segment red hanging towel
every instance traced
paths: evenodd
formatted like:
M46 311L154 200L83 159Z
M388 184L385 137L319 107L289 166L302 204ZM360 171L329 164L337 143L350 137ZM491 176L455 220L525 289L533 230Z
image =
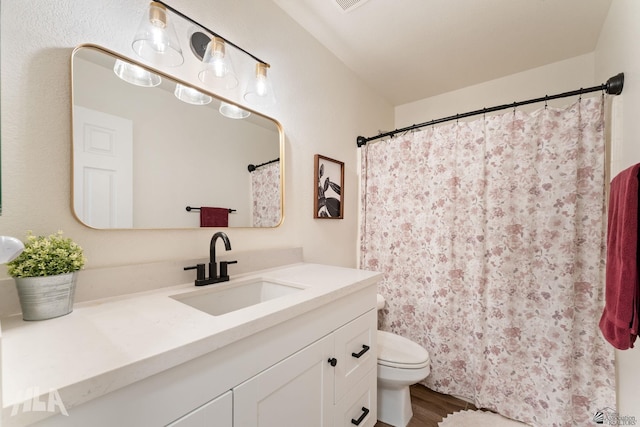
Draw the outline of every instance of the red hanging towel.
M638 174L640 170L640 163L621 172L611 181L608 220L605 307L599 325L605 339L616 348L622 350L632 348L638 333L638 324L640 289L638 266L638 215L639 191Z
M200 207L200 227L228 227L228 217L229 211L227 208L209 207Z

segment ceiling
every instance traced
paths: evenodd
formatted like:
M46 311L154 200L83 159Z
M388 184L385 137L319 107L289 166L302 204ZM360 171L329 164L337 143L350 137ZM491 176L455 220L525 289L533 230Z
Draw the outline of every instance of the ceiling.
M612 0L272 0L394 106L403 104L527 70L594 51L599 35Z

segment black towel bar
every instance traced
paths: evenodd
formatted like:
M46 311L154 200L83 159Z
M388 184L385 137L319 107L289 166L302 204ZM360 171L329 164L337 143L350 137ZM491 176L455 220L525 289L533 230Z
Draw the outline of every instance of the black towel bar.
M187 206L186 209L186 211L199 210L197 211L201 210L201 207L195 207ZM228 211L230 213L236 212L238 210L229 208Z

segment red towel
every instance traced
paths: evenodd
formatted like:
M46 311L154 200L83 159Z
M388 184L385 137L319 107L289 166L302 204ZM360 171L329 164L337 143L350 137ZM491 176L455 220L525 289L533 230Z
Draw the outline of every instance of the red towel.
M227 208L209 207L200 207L200 227L228 227L228 214L229 212Z
M608 225L605 306L599 325L605 339L616 348L622 350L632 348L638 333L638 300L640 296L638 266L638 214L639 194L638 173L640 169L640 163L621 172L611 182L608 216Z

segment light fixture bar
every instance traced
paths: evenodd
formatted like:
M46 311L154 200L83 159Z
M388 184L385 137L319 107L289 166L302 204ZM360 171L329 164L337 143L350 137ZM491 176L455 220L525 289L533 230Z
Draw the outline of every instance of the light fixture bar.
M242 48L215 32L202 25L196 21L189 17L167 4L163 1L159 0L153 0L164 6L173 13L190 22L193 24L198 26L210 33L212 35L221 38L228 44L232 46L241 51L252 58L256 61L260 63L264 64L268 66L269 64Z

